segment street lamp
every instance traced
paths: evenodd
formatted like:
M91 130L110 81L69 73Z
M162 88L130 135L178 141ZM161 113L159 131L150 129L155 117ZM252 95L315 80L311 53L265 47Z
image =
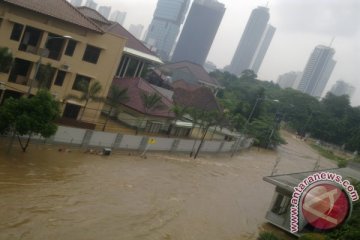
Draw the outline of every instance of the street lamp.
M252 118L258 104L261 100L268 101L276 102L280 102L280 101L276 99L258 98L257 98L253 107L247 119L241 132L243 133L245 139L245 136L248 125L250 122ZM242 138L238 138L234 144L233 150L231 156L232 158L234 155L236 151L237 153L237 151L241 145L243 141L243 139Z
M36 79L41 63L43 55L45 56L46 51L44 50L46 49L39 49L41 50L39 55L40 55L39 59L36 63L35 73L34 75L34 79ZM65 36L53 36L55 37L48 36L46 41L45 44L45 48L48 41L54 39L72 39L72 37L68 35L63 35ZM27 96L29 97L31 93L33 83L33 79L30 79L29 83L29 87L27 92ZM48 50L47 48L46 50Z

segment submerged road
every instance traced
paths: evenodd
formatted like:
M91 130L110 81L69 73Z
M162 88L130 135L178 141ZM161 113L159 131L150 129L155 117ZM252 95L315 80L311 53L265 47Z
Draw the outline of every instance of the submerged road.
M278 152L260 151L253 149L230 159L229 155L207 156L193 160L184 155L149 154L147 159L122 153L112 155L108 157L86 154L79 151L59 152L53 147L45 146L31 146L28 153L24 154L15 149L10 155L6 155L4 144L0 145L0 239L63 239L90 240L94 239L117 240L162 240L232 240L255 239L260 228L268 228L264 217L272 199L274 187L261 179L271 174L276 159L280 159L277 174L312 170L318 157L307 145L290 135L286 135L288 144L279 148ZM323 158L320 162L320 169L336 166Z

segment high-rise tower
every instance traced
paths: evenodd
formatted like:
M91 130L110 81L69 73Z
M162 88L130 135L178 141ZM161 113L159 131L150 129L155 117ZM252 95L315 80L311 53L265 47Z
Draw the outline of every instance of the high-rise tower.
M243 71L247 69L251 69L257 72L260 67L273 36L275 32L275 28L271 26L267 28L270 17L269 10L267 7L258 7L252 11L251 15L248 21L230 65L229 71L239 76Z
M202 65L205 63L207 57L225 12L225 8L224 4L220 3L216 0L194 0L175 49L171 60L174 62L186 60Z
M309 59L303 72L303 75L300 82L298 89L303 92L315 97L321 97L324 90L334 68L336 63L333 59L335 52L333 48L321 45L318 45L314 50L311 55Z
M174 46L180 30L180 28L184 21L190 2L190 0L158 0L157 6L153 16L153 19L150 25L146 36L145 41L150 48L157 52L160 57L164 60L168 60L171 52Z
M109 18L111 10L111 7L109 6L101 6L98 8L98 12L107 19Z

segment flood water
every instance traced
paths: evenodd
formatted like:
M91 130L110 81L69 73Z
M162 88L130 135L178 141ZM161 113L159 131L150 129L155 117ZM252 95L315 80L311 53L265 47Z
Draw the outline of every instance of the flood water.
M16 147L10 155L5 154L5 144L1 141L0 152L0 239L72 239L83 240L108 239L135 240L140 239L163 240L232 240L255 239L259 230L263 228L277 230L266 224L264 217L272 198L274 187L261 179L265 176L270 175L276 159L280 158L278 173L298 172L313 169L317 156L309 147L291 136L287 136L289 144L279 149L278 153L265 151L251 150L232 158L227 155L211 156L203 156L197 160L191 160L185 155L167 155L156 153L148 154L147 159L125 153L114 153L108 157L88 154L75 150L68 152L58 152L54 146L32 145L27 153L23 154ZM332 163L322 159L320 163L321 168L334 167Z

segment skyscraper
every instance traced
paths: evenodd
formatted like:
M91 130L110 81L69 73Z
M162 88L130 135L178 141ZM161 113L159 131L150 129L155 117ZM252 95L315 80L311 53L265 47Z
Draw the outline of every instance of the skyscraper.
M234 74L239 75L246 69L251 69L253 63L257 70L259 69L273 36L275 31L274 27L269 27L267 32L266 30L268 22L270 18L269 9L265 7L259 7L253 10L248 21L237 48L230 65L229 71ZM257 59L256 53L259 52L259 56ZM262 49L258 51L258 49Z
M100 6L98 10L99 13L107 19L108 19L111 11L111 7L109 6Z
M71 0L71 4L76 7L77 7L81 6L82 2L82 0Z
M145 41L149 47L157 52L160 57L164 60L168 60L171 52L173 48L179 33L181 25L183 24L188 8L189 8L190 0L158 0L157 6L153 16L153 18L145 37Z
M331 89L331 91L333 94L338 96L347 95L350 97L352 97L356 89L355 87L349 84L342 80L340 80L336 82Z
M216 0L194 0L180 36L171 60L174 62L186 60L202 65L204 65L205 62L225 12L225 8L224 4L220 3Z
M291 71L293 72L290 72L283 74L279 76L277 82L280 87L284 89L287 88L292 88L296 89L297 87L297 82L300 76L301 79L301 72L297 72Z
M110 20L113 21L117 22L121 25L124 25L124 22L127 14L126 12L122 12L117 10L115 11L111 14Z
M133 35L138 39L140 40L141 38L142 33L144 28L144 26L140 24L136 25L132 24L129 27L129 32Z
M95 10L97 9L97 3L95 1L91 0L87 0L85 4L85 6L91 8Z
M303 92L315 97L321 97L324 90L334 68L336 63L333 59L335 52L333 48L321 45L318 45L314 50L311 55L309 59L303 72L303 75L300 82L298 89Z
M268 24L266 29L263 35L262 39L254 56L250 66L249 69L253 70L255 73L259 73L258 72L264 59L271 42L276 30L276 28L271 25Z

